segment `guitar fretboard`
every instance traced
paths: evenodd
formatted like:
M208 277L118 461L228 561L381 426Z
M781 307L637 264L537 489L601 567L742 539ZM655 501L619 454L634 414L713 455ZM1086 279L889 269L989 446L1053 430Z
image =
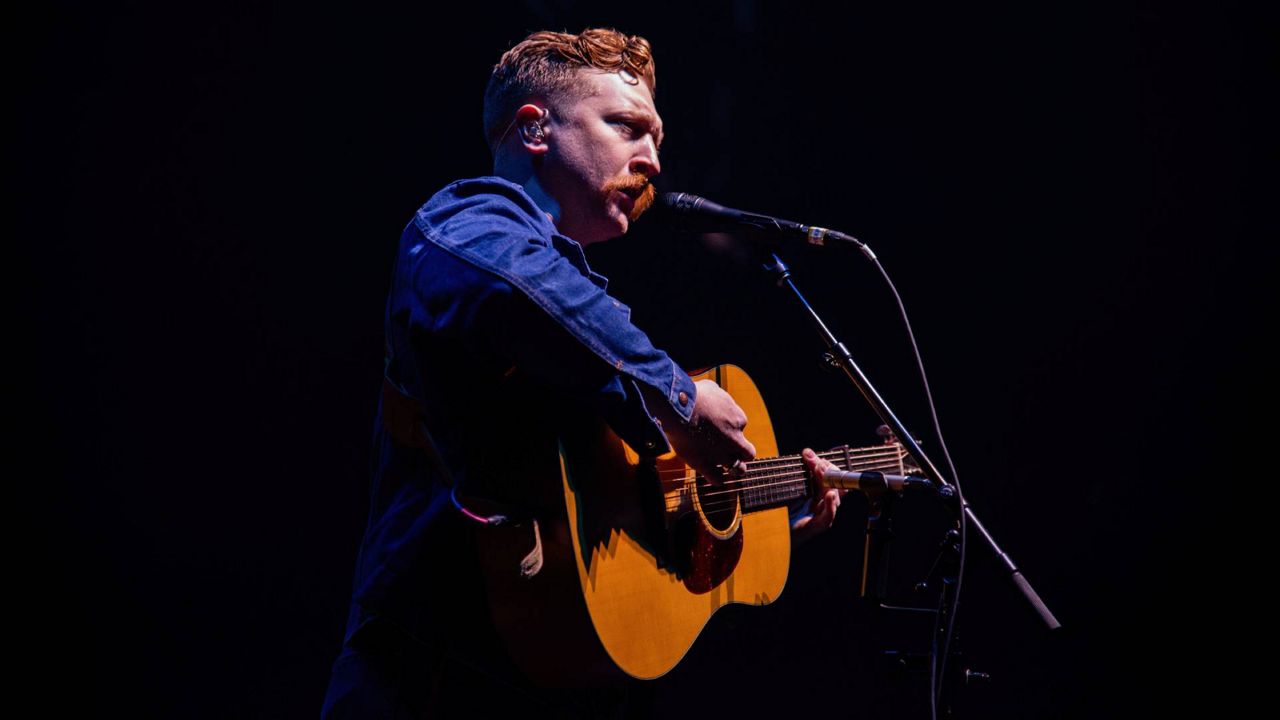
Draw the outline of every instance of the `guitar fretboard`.
M727 481L722 489L738 491L744 510L748 511L783 505L809 495L811 491L808 475L800 455L790 455L747 462L747 474L743 477ZM859 472L881 471L905 474L903 460L906 455L899 444L887 444L873 447L841 449L818 453L819 456L830 461L840 470Z

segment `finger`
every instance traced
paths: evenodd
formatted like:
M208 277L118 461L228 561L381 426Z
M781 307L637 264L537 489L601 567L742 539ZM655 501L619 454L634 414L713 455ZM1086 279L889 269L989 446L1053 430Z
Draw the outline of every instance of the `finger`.
M804 448L801 454L803 463L810 472L817 474L821 477L821 473L825 473L825 469L820 466L820 460L811 448Z
M823 528L830 527L834 522L840 502L837 490L829 490L821 496L814 510L815 519L821 518Z
M834 516L840 504L837 491L833 490L829 490L821 497L820 502L823 510Z
M832 462L822 457L809 448L805 448L801 453L803 461L813 470L820 470L824 472L837 468Z
M813 515L810 524L817 530L824 530L830 527L834 520L834 511L829 504L824 501L820 501L814 509Z

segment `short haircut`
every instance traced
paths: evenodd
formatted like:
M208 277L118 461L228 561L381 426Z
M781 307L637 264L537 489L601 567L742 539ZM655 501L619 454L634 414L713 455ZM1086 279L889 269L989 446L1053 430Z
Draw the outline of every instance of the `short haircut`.
M629 36L612 29L591 28L576 34L542 31L533 33L505 53L494 68L485 92L483 120L487 142L492 153L496 154L498 142L519 107L533 97L560 102L577 99L573 94L582 90L576 71L589 68L607 72L626 71L634 78L645 83L652 96L656 89L655 66L649 42L640 36Z

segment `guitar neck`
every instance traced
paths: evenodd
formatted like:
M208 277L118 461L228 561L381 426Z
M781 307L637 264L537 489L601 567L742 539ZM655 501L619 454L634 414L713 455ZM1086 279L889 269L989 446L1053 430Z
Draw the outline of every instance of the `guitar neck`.
M749 511L784 505L812 494L811 482L801 456L797 454L747 462L747 474L743 477L728 481L725 486L740 489L743 509ZM904 465L905 452L898 443L859 448L841 448L817 454L833 463L839 470L858 472L878 471L905 474Z

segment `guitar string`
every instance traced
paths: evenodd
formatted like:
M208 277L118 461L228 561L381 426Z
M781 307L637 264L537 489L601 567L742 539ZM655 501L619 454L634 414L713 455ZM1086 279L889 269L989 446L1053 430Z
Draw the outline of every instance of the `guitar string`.
M724 510L733 510L740 507L743 512L750 512L770 507L777 507L805 497L809 494L809 486L806 480L798 479L785 483L779 483L770 491L770 495L764 497L722 498L712 501L700 501L699 505L704 513L713 513ZM665 504L669 511L677 511L683 503L669 501Z
M809 493L809 484L802 478L785 483L779 483L771 490L769 495L764 497L734 497L711 500L700 500L699 505L705 514L741 508L743 512L750 512L771 507L777 507L807 497ZM671 511L679 510L683 503L668 501L667 508Z
M735 509L741 505L743 511L753 511L768 506L776 506L807 496L810 491L810 485L806 478L798 477L793 479L772 483L768 491L763 493L744 494L740 496L735 492L731 496L711 499L699 495L699 504L704 512L715 512L721 510ZM679 498L669 498L665 504L668 511L678 510L683 504Z
M755 501L761 501L765 504L799 498L807 494L809 485L807 475L802 471L793 471L790 478L782 479L748 488L707 492L699 496L700 504L704 511L726 509L737 505L740 496L744 505L753 506ZM865 467L862 471L876 471L896 468L895 463L891 465ZM680 505L678 501L674 506L668 501L668 509L673 510ZM791 497L778 496L780 490L783 494L796 493Z
M704 493L704 497L727 493L752 492L761 489L767 489L770 485L770 481L777 478L798 475L802 477L807 476L808 471L802 464L791 463L757 471L745 478L727 480L715 486L714 490ZM851 468L862 472L891 470L899 467L898 458L885 458L874 461L864 461L851 463L849 467L845 467L840 463L832 463L839 470L846 471ZM681 479L688 482L688 475ZM696 476L695 481L703 478Z
M859 448L849 448L847 453L851 456L874 455L889 453L905 455L902 450L902 446L898 444L882 445ZM765 464L784 460L790 460L802 458L800 453L766 458L758 458L744 462L747 466ZM821 457L843 457L846 449L840 448L815 453Z
M726 480L702 495L708 497L730 493L751 493L759 491L767 491L778 478L791 478L782 482L794 482L795 477L808 478L808 469L798 462L755 471L749 477ZM887 457L872 460L864 459L852 463L847 467L841 462L833 463L835 469L843 471L892 471L900 468L899 457ZM688 483L691 478L685 474L676 485L669 480L666 492L676 490ZM706 482L702 476L696 476L691 480Z
M807 475L807 469L802 465L793 464L760 471L747 478L727 480L717 486L713 486L718 492L722 487L726 492L749 491L759 487L768 486L766 481L779 476L798 472ZM877 467L897 467L897 459L885 459L877 461L851 463L849 467L843 467L838 463L832 463L838 470L845 471L850 469L866 471L870 468Z
M741 488L712 489L700 495L704 498L709 498L721 496L754 493L758 491L765 491L776 485L793 483L799 480L807 481L807 470L797 469L772 474L760 479L768 481ZM863 472L880 471L894 466L882 464L867 464L855 469Z
M869 457L889 455L906 456L899 445L887 445L870 448L850 449L848 456L853 457ZM799 454L793 454L768 458L756 459L743 463L747 466L774 464L780 462L798 462L803 457ZM846 453L842 450L838 449L816 453L819 457L828 458L843 458Z
M904 453L896 446L882 446L885 448L850 450L849 455L851 459L876 458L892 456L896 459L906 457ZM745 463L750 474L752 466L765 466L776 465L780 463L797 464L803 463L799 454L749 461ZM671 477L684 478L688 476L689 471L687 467L683 469L674 469L658 470L659 474ZM835 450L817 453L818 457L826 459L844 459L845 453L841 450Z
M745 505L753 505L755 500L769 503L802 497L808 490L807 472L800 455L788 455L749 461L746 465L767 466L748 471L748 477L729 479L719 485L717 489L700 494L699 501L705 512L737 506L740 496ZM817 453L819 457L832 460L837 469L848 470L844 463L846 456L853 461L849 466L864 472L897 469L905 456L899 444L849 449L847 455L843 448ZM679 476L665 481L677 480L681 485L672 490L680 490L689 478L689 467L682 470L659 471L663 474ZM668 500L668 510L673 510L681 504L677 499L674 507ZM704 480L703 476L694 476L695 481Z

